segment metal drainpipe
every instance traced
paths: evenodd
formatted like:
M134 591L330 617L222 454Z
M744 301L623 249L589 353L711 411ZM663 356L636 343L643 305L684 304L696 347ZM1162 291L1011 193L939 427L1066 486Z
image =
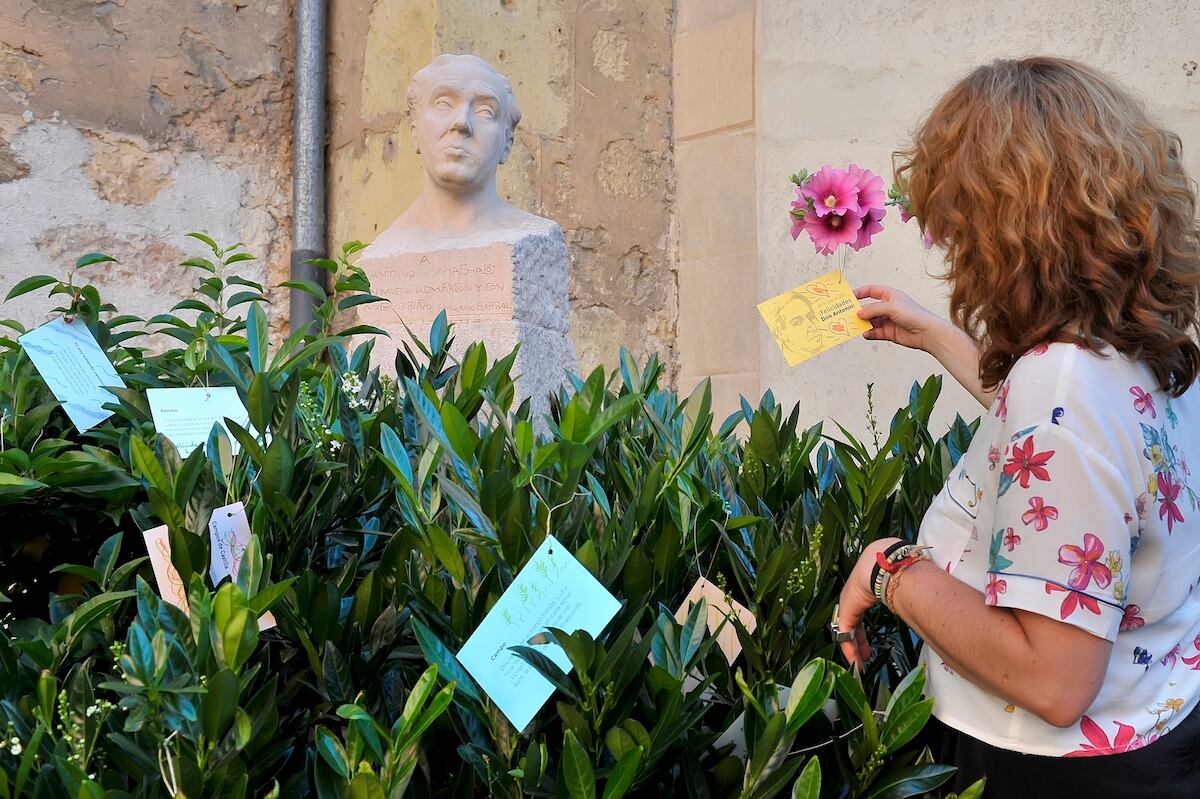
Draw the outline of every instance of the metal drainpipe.
M302 262L307 259L326 257L325 194L326 0L296 0L295 101L293 123L293 182L291 278L311 280L325 287L325 271ZM315 297L292 288L290 299L291 331L309 327L314 319Z

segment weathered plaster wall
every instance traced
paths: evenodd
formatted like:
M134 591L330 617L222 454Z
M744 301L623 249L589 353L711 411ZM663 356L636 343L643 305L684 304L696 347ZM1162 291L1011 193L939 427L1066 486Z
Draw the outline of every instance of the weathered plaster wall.
M1191 176L1200 178L1200 74L1192 64L1200 59L1200 4L1194 0L1147 0L1137 3L1091 0L1051 3L1029 0L970 3L952 0L847 1L832 15L822 4L784 0L759 0L759 28L757 148L759 299L773 296L836 265L814 253L808 242L793 243L788 234L789 174L799 168L854 161L882 172L890 167L890 155L941 93L972 67L995 58L1047 53L1080 59L1109 72L1146 99L1151 110L1182 137ZM787 402L801 401L806 421L832 416L858 432L865 432L866 383L875 382L877 408L892 409L904 402L912 379L934 372L937 363L924 354L858 340L790 370L764 326L759 325L760 382ZM914 227L900 228L892 212L871 248L851 255L845 268L851 283L881 282L901 287L941 313L947 309L942 286L927 274L943 268L937 252L923 252ZM981 409L949 378L940 420L950 420L955 409L972 419Z
M420 188L420 162L412 152L404 95L411 75L440 52L475 52L510 78L523 113L512 155L499 174L500 191L512 203L562 224L571 254L571 325L582 371L602 362L613 365L622 345L641 357L656 351L673 370L677 307L671 209L674 196L671 135L671 61L673 0L611 0L604 2L528 0L340 0L331 9L330 241L371 240L415 198Z
M291 0L6 0L0 4L0 212L1 294L27 274L61 274L79 254L100 249L120 259L120 265L92 267L91 279L120 310L146 316L166 310L189 293L192 280L177 263L204 250L185 233L203 230L225 245L241 241L261 260L247 264L243 274L276 283L286 278L289 252L292 73ZM50 305L41 295L29 295L5 306L4 315L31 324L43 321ZM286 294L280 293L273 322L286 322Z

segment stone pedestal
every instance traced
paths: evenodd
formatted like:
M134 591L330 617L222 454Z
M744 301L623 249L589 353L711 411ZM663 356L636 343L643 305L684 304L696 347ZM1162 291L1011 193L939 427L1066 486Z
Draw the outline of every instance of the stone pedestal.
M387 331L392 339L377 338L372 359L385 374L393 374L397 344L406 340L405 324L417 335L427 337L431 323L444 308L453 327L455 353L459 355L474 341L484 341L491 360L503 357L520 344L515 370L518 402L529 396L537 421L548 410L547 396L565 383L566 372L577 368L574 346L569 335L568 292L568 254L563 234L556 222L524 214L520 227L481 231L451 238L426 236L408 231L386 230L356 261L371 280L373 292L389 301L358 307L358 321Z

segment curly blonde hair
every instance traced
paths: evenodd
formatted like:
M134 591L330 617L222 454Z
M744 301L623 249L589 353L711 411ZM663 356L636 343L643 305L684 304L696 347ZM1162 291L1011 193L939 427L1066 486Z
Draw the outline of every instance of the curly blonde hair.
M985 386L997 387L1020 356L1038 344L1065 340L1097 352L1107 343L1128 357L1148 363L1163 390L1177 396L1193 383L1200 368L1200 348L1196 343L1200 257L1195 188L1182 168L1180 140L1150 120L1140 102L1096 70L1062 58L1035 57L1018 60L1000 60L976 69L947 92L917 130L911 146L895 154L897 179L908 184L911 209L921 226L946 253L952 319L982 346L980 374Z

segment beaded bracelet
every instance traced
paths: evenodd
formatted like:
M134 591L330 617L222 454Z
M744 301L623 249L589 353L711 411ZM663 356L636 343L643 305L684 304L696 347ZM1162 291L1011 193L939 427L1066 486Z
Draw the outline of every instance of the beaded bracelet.
M877 599L890 609L890 604L887 600L891 578L907 567L918 561L927 559L923 553L928 551L930 547L911 544L899 544L888 548L885 552L878 553L876 557L877 562L873 572L874 577L872 586Z

